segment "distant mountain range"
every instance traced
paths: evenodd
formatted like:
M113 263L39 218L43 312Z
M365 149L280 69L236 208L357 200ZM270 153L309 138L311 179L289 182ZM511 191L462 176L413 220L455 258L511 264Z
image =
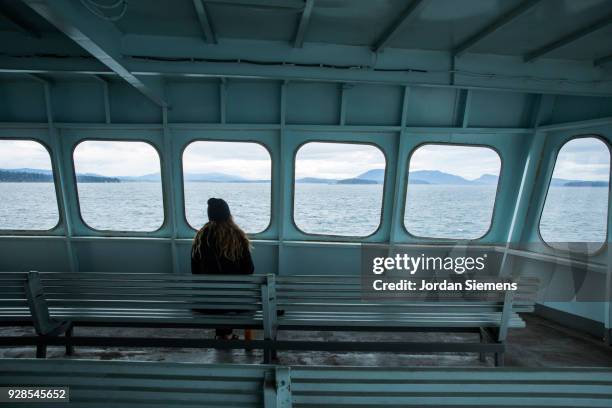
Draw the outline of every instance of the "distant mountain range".
M50 170L46 170L26 168L22 168L18 169L0 169L0 182L53 182L53 175ZM121 180L115 177L108 177L89 173L84 174L77 174L77 181L85 183L119 183Z
M478 179L470 180L454 174L431 170L410 171L409 178L409 184L434 185L498 185L498 176L490 174L483 174ZM383 169L372 169L352 178L338 179L307 177L297 179L296 183L313 184L383 184L385 175ZM53 176L51 170L25 168L17 169L0 169L0 182L53 182ZM162 179L159 173L153 173L135 177L129 176L122 176L110 177L92 173L77 173L77 182L90 183L152 182L158 182ZM208 173L184 173L185 182L242 183L260 183L269 182L269 180L254 180L235 175L216 172ZM600 181L586 181L552 178L551 186L592 187L607 187L609 183Z
M53 182L53 175L51 170L27 168L19 168L17 169L0 169L0 182ZM133 182L159 182L162 176L158 173L147 174L140 176L119 176L111 177L93 173L77 173L77 181L88 183L110 183ZM208 182L231 183L256 183L269 182L269 180L258 180L246 179L242 177L223 173L212 172L210 173L186 173L184 176L186 181L193 182Z

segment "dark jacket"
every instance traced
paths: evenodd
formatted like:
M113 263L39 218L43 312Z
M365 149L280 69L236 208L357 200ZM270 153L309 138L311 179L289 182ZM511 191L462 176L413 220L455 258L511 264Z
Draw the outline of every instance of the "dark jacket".
M244 248L242 255L238 260L232 261L216 252L217 247L214 234L208 236L209 232L207 231L202 234L199 251L192 251L191 262L191 268L192 274L253 274L254 270L251 254L249 248Z

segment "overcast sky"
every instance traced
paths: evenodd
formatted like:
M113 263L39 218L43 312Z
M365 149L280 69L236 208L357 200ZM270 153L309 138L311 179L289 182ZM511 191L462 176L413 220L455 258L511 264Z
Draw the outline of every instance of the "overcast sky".
M271 158L269 153L266 148L257 143L218 142L201 141L191 143L185 150L183 156L184 171L187 173L209 173L213 172L237 175L248 179L271 180Z
M605 143L598 139L594 138L581 138L572 140L564 145L559 154L555 166L553 177L566 179L608 181L610 170L610 153Z
M296 155L295 172L297 178L308 177L339 179L351 178L372 169L385 169L385 158L381 150L371 145L338 143L322 143L314 142L303 145L298 151Z
M264 147L255 143L217 142L195 142L186 147L183 158L186 173L204 173L215 172L232 174L251 179L269 179L271 172L270 155ZM385 168L385 157L379 149L370 145L338 143L315 143L303 145L296 154L296 176L340 179L354 177L366 171ZM75 166L78 173L95 173L110 176L135 176L159 172L159 158L155 149L149 144L142 142L87 141L79 144L75 150ZM474 179L484 174L499 174L500 161L496 153L489 148L439 145L426 145L417 149L412 156L409 170L437 170L462 176L468 179ZM581 180L608 180L610 155L606 145L598 139L583 138L571 141L563 147L556 164L554 177ZM50 169L51 163L46 149L36 142L0 140L0 168L27 168Z
M429 144L420 147L415 150L410 160L410 171L431 170L436 170L447 173L458 175L467 179L475 179L485 174L499 175L500 169L500 160L498 154L493 150L489 148Z

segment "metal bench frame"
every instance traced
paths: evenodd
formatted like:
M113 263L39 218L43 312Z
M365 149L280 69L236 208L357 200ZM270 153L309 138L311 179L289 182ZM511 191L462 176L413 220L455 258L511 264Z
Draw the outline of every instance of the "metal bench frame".
M468 406L539 407L612 407L612 368L459 368L303 366L211 364L120 361L4 359L0 361L0 386L70 387L70 406L75 408L96 406L149 407L153 403L171 407L181 407L187 402L201 407L220 406L236 406L274 408L317 407L409 406L464 407Z
M154 322L140 322L136 319L90 321L86 319L70 322L59 322L52 318L44 296L44 285L38 272L30 272L25 284L32 321L28 322L5 321L5 325L34 324L38 336L0 337L0 346L37 345L37 357L45 357L47 346L54 345L66 346L66 354L72 354L73 346L142 347L171 347L236 349L243 348L264 350L264 362L269 363L274 359L278 351L293 350L332 351L395 352L423 353L428 352L477 352L483 362L486 354L493 354L496 367L502 365L509 322L513 313L513 296L510 291L505 294L499 325L495 327L484 327L477 322L470 327L454 327L430 325L425 327L382 325L370 326L366 324L345 326L339 322L333 326L314 323L308 326L284 324L279 316L278 295L276 276L271 274L263 277L261 284L262 319L261 326L257 325L236 326L231 317L217 319L212 323L197 323L164 321ZM186 338L74 336L73 331L74 326L97 327L194 328L226 327L263 329L263 340L225 340ZM322 330L344 331L427 332L457 332L478 334L479 342L400 342L344 341L278 340L278 332L289 330L309 331ZM87 273L82 273L83 278L87 278Z

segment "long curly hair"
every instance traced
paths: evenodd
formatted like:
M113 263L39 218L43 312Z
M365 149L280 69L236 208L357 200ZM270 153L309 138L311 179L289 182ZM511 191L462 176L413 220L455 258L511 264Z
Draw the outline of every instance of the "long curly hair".
M245 250L251 250L250 242L245 232L236 224L231 216L227 220L221 221L210 221L201 228L195 236L192 248L192 256L196 256L201 257L201 248L203 236L206 236L206 244L210 247L210 237L214 235L216 243L214 250L220 255L228 259L233 262L240 260Z

